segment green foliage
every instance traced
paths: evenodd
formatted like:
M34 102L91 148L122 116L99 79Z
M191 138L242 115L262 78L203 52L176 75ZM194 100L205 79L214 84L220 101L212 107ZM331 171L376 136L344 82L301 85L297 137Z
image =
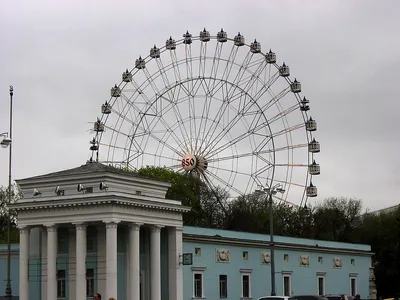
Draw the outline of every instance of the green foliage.
M11 234L10 237L11 242L14 243L19 241L19 237L18 230L16 227L16 216L14 212L9 212L7 205L10 200L9 195L9 189L5 187L0 187L0 244L7 243L8 237L8 218L10 213ZM17 185L13 185L11 188L11 202L13 203L22 197L21 191Z
M171 183L171 187L167 193L166 198L169 199L181 201L182 205L190 207L191 211L183 216L185 225L209 227L217 227L222 226L221 221L224 218L221 218L221 207L217 198L222 198L226 197L221 190L211 191L204 183L194 176L190 174L181 174L166 168L147 166L134 172L139 175L150 179L159 180ZM215 193L219 194L216 197Z

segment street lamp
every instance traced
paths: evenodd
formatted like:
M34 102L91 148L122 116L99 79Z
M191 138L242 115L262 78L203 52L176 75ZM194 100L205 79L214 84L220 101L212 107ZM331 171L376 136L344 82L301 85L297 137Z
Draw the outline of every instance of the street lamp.
M13 90L13 86L9 86L10 102L10 127L8 133L1 133L0 137L4 137L3 138L0 143L1 147L5 148L9 147L9 163L8 198L8 202L7 209L12 201L11 187L12 153L12 108ZM7 214L7 267L6 281L5 294L5 300L12 300L11 276L11 219L10 212L8 209Z
M274 246L274 237L273 216L273 196L279 193L283 194L285 191L282 184L279 183L271 187L262 187L262 191L267 195L269 204L269 210L270 232L270 250L271 256L270 254L271 260L271 296L276 296L275 272Z

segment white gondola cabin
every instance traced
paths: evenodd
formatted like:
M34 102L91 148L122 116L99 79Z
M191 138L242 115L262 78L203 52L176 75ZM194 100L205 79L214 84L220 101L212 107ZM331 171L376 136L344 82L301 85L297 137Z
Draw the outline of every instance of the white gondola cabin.
M96 119L98 120L94 123L94 131L97 132L103 132L105 127L104 125L105 124L101 122L100 119Z
M276 63L276 55L275 53L271 51L271 48L270 50L267 54L266 52L266 58L267 62L271 64Z
M104 114L110 114L111 112L111 106L107 103L109 102L105 102L101 107L101 112Z
M171 36L166 42L166 49L171 50L175 50L176 48L176 44L175 40L171 39L173 38Z
M308 121L306 121L305 126L307 131L311 131L310 132L318 130L317 129L317 124L315 120L310 117Z
M279 67L279 72L280 76L285 77L291 76L290 75L290 70L289 66L287 66L284 62L280 68Z
M90 142L91 145L90 148L91 151L96 151L98 150L98 146L96 141L94 137Z
M122 78L123 82L127 82L127 83L132 81L133 76L132 75L127 68L126 71L122 73Z
M318 142L314 139L308 144L308 148L309 152L313 153L317 153L320 152L320 143Z
M309 104L309 100L307 100L304 96L300 103L300 110L303 111L309 111L310 109L309 105L307 104Z
M199 37L200 35L200 41L205 42L206 42L210 41L210 35L209 31L206 31L205 27L202 32L201 30Z
M300 93L301 91L301 83L295 79L291 84L290 87L291 85L291 91L294 93Z
M320 175L320 165L315 162L315 161L314 159L313 163L308 166L308 171L310 175Z
M254 43L253 41L250 45L250 51L253 53L260 53L261 51L261 45L255 38Z
M115 86L111 88L111 97L120 97L121 95L121 90L116 84Z
M191 44L192 42L192 36L188 31L184 34L183 35L184 38L183 43L186 44Z
M310 182L310 184L306 189L306 193L308 197L316 197L317 195L317 187L312 184L312 182Z
M160 49L155 46L157 45L154 45L154 47L150 49L150 57L153 58L159 58L160 56Z
M221 29L222 30L218 32L217 35L217 41L222 43L227 42L227 33Z
M141 56L137 59L136 59L135 63L135 67L138 69L144 69L145 67L145 60L141 58Z
M234 37L234 44L237 46L243 46L245 44L245 40L244 35L243 37L240 33L240 31L237 36Z

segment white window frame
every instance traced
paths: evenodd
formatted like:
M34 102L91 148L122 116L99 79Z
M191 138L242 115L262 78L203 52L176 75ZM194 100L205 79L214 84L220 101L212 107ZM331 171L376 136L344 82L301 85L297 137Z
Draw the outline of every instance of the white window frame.
M318 275L317 278L317 295L322 296L326 294L326 287L325 276L322 275ZM322 291L323 291L322 295L319 295L319 280L322 279L323 281Z
M193 298L197 299L201 299L205 298L204 293L204 271L193 271L192 279L193 285ZM201 295L200 297L195 295L195 276L197 275L201 275Z
M248 299L252 298L252 283L251 272L242 272L241 275L241 299ZM248 276L248 280L249 288L248 286L249 293L248 297L245 297L244 294L243 286L244 280L244 276Z
M86 296L87 298L91 298L94 296L95 290L95 270L92 268L88 268L90 269L86 269L86 286L91 285L92 291L90 291L87 287L86 292ZM93 272L91 276L90 277L88 273L90 273L89 271Z
M67 293L66 276L67 278L66 270L64 269L59 269L61 270L57 270L57 275L56 273L57 279L57 284L56 288L57 294L57 299L64 299L67 297ZM63 293L58 289L59 285L60 283L63 287L64 288ZM59 272L64 272L63 277L59 277Z
M350 280L349 282L350 286L350 290L349 294L352 296L354 296L358 294L358 281L356 276L350 276ZM355 286L354 284L355 288L354 295L352 295L352 283L353 279L355 282Z
M228 278L227 274L219 274L219 297L220 299L224 299L228 298ZM225 276L225 283L226 291L225 296L222 295L221 282L222 284L221 276Z
M283 274L282 275L282 295L285 296L291 297L292 293L292 279L291 281L292 277L291 274L285 273ZM289 295L285 295L285 277L289 278Z

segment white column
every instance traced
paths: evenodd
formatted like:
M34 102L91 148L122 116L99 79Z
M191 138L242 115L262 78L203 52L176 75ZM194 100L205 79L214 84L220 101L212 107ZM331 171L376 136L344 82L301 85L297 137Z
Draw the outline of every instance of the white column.
M19 248L19 269L20 267L19 276L19 300L29 300L29 273L28 275L29 269L29 252L30 230L28 227L21 227L19 230L20 241Z
M118 283L117 274L117 222L110 222L106 224L106 295L105 299L108 299L112 297L118 299L117 290L117 281Z
M53 225L51 226L47 226L47 300L57 300L57 280L56 276L57 270L57 231L57 227Z
M183 300L183 271L182 266L180 263L181 260L180 257L183 253L182 230L182 228L169 228L168 233L168 253L169 259L168 263L169 267L169 299L179 300Z
M134 300L140 300L140 228L141 224L136 224L132 223L129 227L129 276L128 291L129 299Z
M75 224L76 228L76 279L75 277L76 293L75 300L86 300L86 253L87 251L86 232L87 227L86 224Z
M160 238L161 226L154 226L151 228L150 239L150 259L151 291L151 300L161 300L161 242Z

